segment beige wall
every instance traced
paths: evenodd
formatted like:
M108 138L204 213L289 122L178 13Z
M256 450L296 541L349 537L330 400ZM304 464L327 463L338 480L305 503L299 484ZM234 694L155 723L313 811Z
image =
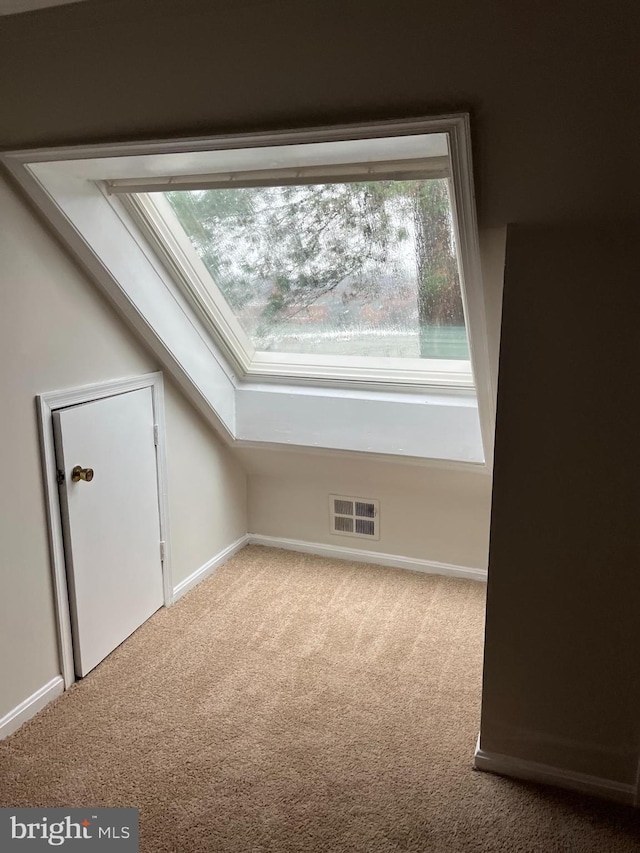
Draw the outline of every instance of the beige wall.
M488 475L341 455L308 454L301 452L249 450L238 453L249 474L249 528L251 533L359 549L483 569L487 567L491 479ZM380 539L376 541L335 535L330 532L329 501L330 493L380 499Z
M247 533L247 479L243 469L201 415L197 412L165 374L165 386L167 417L167 445L170 517L172 537L173 581L175 586L230 544Z
M87 278L70 260L4 180L0 179L0 382L2 411L0 457L3 487L0 491L0 577L3 585L0 600L0 718L59 673L35 402L38 393L153 371L158 365L136 341ZM246 532L245 474L172 383L166 380L167 449L169 472L169 491L175 584L190 574L220 550Z

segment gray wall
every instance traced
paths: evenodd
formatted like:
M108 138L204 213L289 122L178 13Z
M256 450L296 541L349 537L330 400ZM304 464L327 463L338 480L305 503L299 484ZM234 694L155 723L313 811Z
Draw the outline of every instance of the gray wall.
M6 18L0 24L0 102L7 117L0 132L0 146L16 147L58 143L250 129L424 114L459 109L472 110L479 212L482 226L592 218L639 217L632 187L640 185L636 134L640 113L637 85L637 35L640 13L636 0L618 0L614 11L599 0L541 0L533 5L486 0L427 3L414 0L334 0L302 4L297 0L92 0L82 3Z
M637 500L632 502L630 472L637 457L628 441L639 361L621 347L620 322L628 337L637 287L619 258L634 259L629 245L584 235L583 222L639 224L637 140L640 106L637 89L637 37L640 9L635 0L622 0L613 8L595 0L523 4L460 0L436 4L405 0L334 0L302 5L296 0L221 0L215 4L195 0L92 0L3 21L0 48L0 101L7 116L0 140L6 147L261 128L434 113L462 108L472 111L480 226L516 225L506 288L491 551L483 744L524 758L533 754L521 732L509 740L504 733L515 723L556 745L547 761L629 781L640 742L638 702L630 684L637 675L629 650L637 640ZM605 368L589 376L597 351ZM568 232L577 234L568 251L563 243Z
M509 229L503 312L504 345L500 365L485 657L482 748L629 783L635 782L640 716L639 648L640 552L637 396L638 322L640 315L640 263L637 230L589 226L556 228L520 227Z
M0 177L0 290L2 294L0 316L0 387L2 395L2 436L0 455L3 487L0 491L0 577L3 585L0 600L0 718L60 673L56 634L35 402L38 393L150 372L159 369L152 357L139 345L85 275L75 266L12 189ZM247 531L246 478L242 468L172 383L165 378L168 480L175 585Z

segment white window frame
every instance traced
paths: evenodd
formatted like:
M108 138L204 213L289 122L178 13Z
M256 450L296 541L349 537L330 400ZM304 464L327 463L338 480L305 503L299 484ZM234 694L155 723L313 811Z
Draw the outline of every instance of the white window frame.
M258 351L253 344L212 279L205 265L191 244L167 200L162 195L152 199L146 192L120 196L124 205L139 223L209 329L219 345L226 353L236 371L244 378L259 381L279 378L289 381L341 381L345 383L376 385L411 385L424 387L473 388L474 383L470 360L365 357ZM192 185L198 186L195 177Z
M469 433L470 404L477 402L485 470L492 466L495 411L495 392L488 352L484 299L473 188L469 118L464 114L276 132L16 151L0 154L1 160L88 270L226 441L233 444L256 438L244 411L254 411L254 403L239 405L241 399L266 405L272 430L263 441L439 459L479 461L473 430ZM267 371L251 376L236 370L226 351L189 302L144 232L116 195L109 195L106 182L167 174L207 174L207 159L214 152L341 140L373 139L428 133L447 133L462 292L475 389L457 384L430 384L408 373L370 374L354 364L339 380L313 375L312 366L296 356L297 367L280 370L270 363ZM364 443L361 428L375 407L393 406L397 398L407 410L400 418L408 436L388 437L377 432ZM341 420L330 435L316 425L310 404L314 388L335 406ZM285 424L273 408L280 399L287 401L289 419ZM435 430L433 439L425 440L425 429ZM385 412L385 421L394 420L393 412ZM433 414L425 421L425 404Z
M229 172L229 160L222 173L212 160L221 149L213 138L209 158L201 151L198 161L186 165L169 157L164 168L157 157L151 168L143 166L105 181L107 193L117 195L153 245L237 373L244 379L260 381L329 382L392 388L412 386L460 389L474 389L474 377L471 360L391 358L320 355L257 351L213 281L206 267L191 244L169 203L161 193L171 189L186 189L228 186L275 186L289 183L347 179L355 175L370 179L445 177L449 180L453 223L466 331L469 338L465 252L461 247L458 195L472 197L472 192L463 179L455 181L460 157L453 156L457 149L452 127L444 131L432 118L418 121L316 130L311 140L307 131L292 131L271 135L271 146L262 136L259 148L267 150L267 161L273 151L279 166L275 168L255 168L263 155L256 147L254 134L236 138L245 166ZM359 155L371 154L370 149L362 149L362 140L387 147L384 153L378 146L373 161L355 163L334 161L332 165L300 165L300 145L338 143L348 146L360 145ZM405 137L411 146L413 136L423 136L419 149L425 156L415 157L415 150L404 160L398 158L394 147ZM447 139L446 156L441 149L443 136ZM247 157L253 160L252 168L248 168ZM196 164L201 173L192 172Z

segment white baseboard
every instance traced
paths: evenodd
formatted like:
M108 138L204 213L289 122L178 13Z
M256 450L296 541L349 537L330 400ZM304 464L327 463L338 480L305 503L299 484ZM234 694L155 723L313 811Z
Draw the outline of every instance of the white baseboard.
M328 557L372 564L381 565L440 575L486 581L487 577L486 569L464 567L433 561L416 558L412 558L359 549L319 543L314 543L277 537L266 536L258 534L249 534L249 543L270 547L279 548Z
M195 586L201 582L249 542L249 535L245 534L213 557L189 576L174 587L173 592L173 601L176 601Z
M46 684L0 719L0 740L6 738L15 731L25 722L36 714L64 692L64 684L62 676L57 676Z
M481 750L479 737L474 762L476 769L527 781L537 782L628 804L635 805L636 788L634 784L628 784L522 759Z

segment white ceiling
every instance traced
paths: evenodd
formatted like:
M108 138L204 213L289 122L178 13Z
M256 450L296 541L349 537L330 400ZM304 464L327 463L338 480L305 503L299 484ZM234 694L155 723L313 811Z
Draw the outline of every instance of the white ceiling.
M43 8L80 2L84 0L0 0L0 15L9 15L32 11Z

